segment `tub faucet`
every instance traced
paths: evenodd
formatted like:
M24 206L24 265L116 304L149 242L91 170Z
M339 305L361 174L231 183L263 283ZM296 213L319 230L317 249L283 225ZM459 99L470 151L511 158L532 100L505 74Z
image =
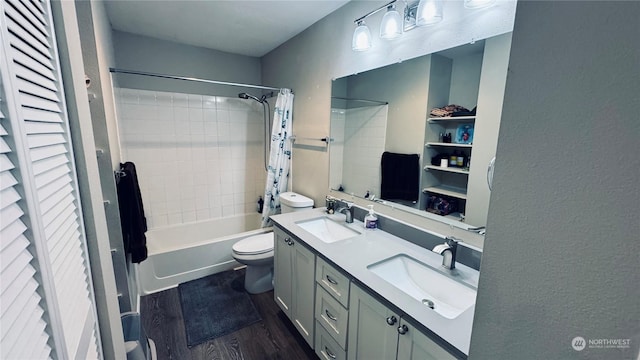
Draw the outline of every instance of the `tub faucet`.
M447 269L451 270L455 269L456 255L458 243L462 240L460 240L453 237L445 237L445 243L437 245L434 247L433 251L443 256L442 266Z
M344 207L340 207L336 212L337 213L344 213L346 216L345 222L348 223L353 223L353 213L354 209L352 207L348 206Z

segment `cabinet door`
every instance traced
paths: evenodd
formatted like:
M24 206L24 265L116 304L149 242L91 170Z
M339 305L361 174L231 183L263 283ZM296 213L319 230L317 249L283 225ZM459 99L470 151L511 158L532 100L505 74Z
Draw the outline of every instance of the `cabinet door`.
M292 244L290 237L277 228L274 228L275 239L274 250L274 299L279 306L289 319L292 319L291 307L292 303L292 283L293 265L291 260L292 246L288 244Z
M403 318L398 328L399 333L404 332L398 336L398 345L397 360L441 360L456 359L455 357L446 351L420 331L409 323Z
M352 283L351 290L349 308L348 343L348 360L360 359L364 360L377 359L396 359L398 333L397 329L400 317L374 298Z
M312 348L314 344L314 330L315 322L314 318L315 310L314 306L315 294L315 254L298 242L293 244L292 249L293 275L292 294L292 320L295 326Z

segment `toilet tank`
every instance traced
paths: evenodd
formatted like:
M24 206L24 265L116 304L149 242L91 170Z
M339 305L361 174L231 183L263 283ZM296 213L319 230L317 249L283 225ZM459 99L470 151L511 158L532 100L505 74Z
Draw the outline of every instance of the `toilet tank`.
M286 192L280 194L281 213L288 213L296 211L300 211L310 209L312 209L314 204L313 200L303 195L298 194L293 192Z

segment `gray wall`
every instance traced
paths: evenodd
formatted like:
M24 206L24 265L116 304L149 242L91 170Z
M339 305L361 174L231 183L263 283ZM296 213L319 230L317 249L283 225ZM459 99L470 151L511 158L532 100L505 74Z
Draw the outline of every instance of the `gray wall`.
M477 106L479 87L475 85L480 83L483 53L477 53L455 59L452 63L451 80L451 85L448 104L456 104L467 108L470 110ZM470 86L471 83L475 86Z
M497 153L494 189L492 193L469 359L637 359L640 342L640 226L638 222L640 207L638 141L640 129L637 112L640 107L640 66L639 28L640 2L570 2L529 1L518 3ZM580 352L573 350L570 341L578 335L586 340L609 339L631 339L628 350L587 348Z
M259 58L227 53L215 50L187 45L119 31L113 31L113 39L116 67L122 69L194 77L212 80L261 85L261 71ZM260 90L220 85L206 84L133 75L113 75L117 78L119 87L148 90L193 93L204 95L215 95L236 97L239 92L248 92L254 94L261 94Z

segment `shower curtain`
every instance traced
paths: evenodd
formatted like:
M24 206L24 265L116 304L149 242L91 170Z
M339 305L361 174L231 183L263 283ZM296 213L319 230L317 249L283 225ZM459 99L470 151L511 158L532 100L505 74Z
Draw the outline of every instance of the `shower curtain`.
M278 95L274 111L273 127L272 128L270 157L267 176L264 199L265 201L262 213L262 227L266 227L270 225L269 215L275 215L280 205L280 193L285 192L287 188L291 158L291 150L292 144L291 140L292 116L292 112L294 96L290 89L281 89Z

